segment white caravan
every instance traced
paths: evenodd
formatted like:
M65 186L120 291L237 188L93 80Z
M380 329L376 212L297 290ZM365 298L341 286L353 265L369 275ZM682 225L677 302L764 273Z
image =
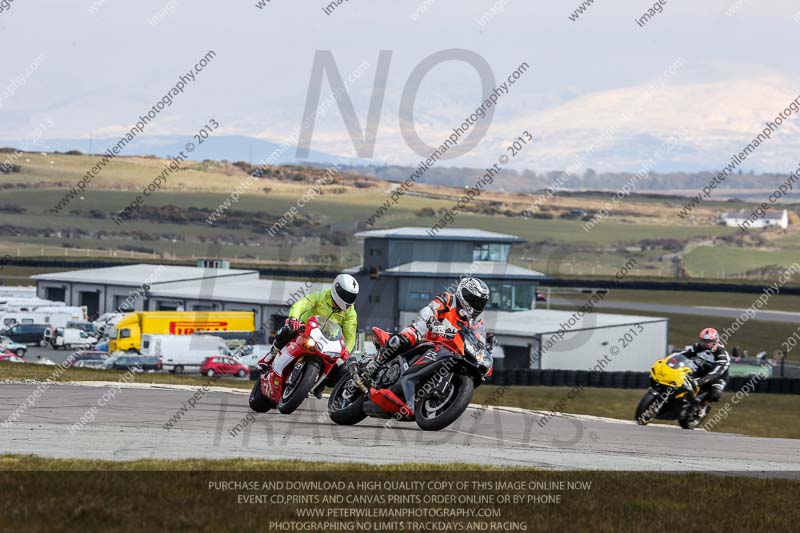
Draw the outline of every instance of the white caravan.
M65 327L68 322L75 320L83 320L83 314L79 307L77 311L70 311L68 307L66 312L62 311L58 308L52 308L52 311L14 311L0 312L0 329L8 328L15 324L43 324L51 326L53 328Z

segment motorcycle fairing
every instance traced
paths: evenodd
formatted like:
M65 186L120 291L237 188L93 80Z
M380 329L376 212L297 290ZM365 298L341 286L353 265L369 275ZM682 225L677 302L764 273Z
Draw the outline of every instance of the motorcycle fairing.
M399 379L403 394L413 413L415 406L415 397L418 384L424 380L434 375L437 371L445 366L449 360L452 360L459 356L445 348L438 350L430 349L410 366L403 360L404 370Z

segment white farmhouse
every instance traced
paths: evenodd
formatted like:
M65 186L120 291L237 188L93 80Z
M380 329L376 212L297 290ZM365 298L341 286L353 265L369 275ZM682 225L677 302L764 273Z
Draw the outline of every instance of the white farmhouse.
M721 219L724 224L731 227L745 226L748 228L757 228L778 227L786 229L789 223L787 210L785 209L775 212L768 212L762 217L753 220L753 213L743 210L735 212L727 212L723 213Z

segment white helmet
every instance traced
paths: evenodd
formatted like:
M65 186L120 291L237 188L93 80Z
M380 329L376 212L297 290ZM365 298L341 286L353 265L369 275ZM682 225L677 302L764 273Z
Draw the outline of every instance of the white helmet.
M461 280L458 285L455 294L458 305L460 315L464 318L475 319L482 313L488 302L490 293L488 286L481 279L470 277L466 277Z
M340 274L333 281L331 289L331 295L335 303L341 310L345 310L354 304L359 292L359 287L358 283L354 277L348 274Z

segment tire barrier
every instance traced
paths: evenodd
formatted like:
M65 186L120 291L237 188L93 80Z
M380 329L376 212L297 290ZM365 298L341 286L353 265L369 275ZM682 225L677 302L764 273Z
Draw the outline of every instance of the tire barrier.
M620 371L600 372L581 370L572 370L496 369L487 381L489 385L510 386L551 386L566 387L583 386L605 388L632 389L645 389L649 387L649 373L645 372ZM767 378L753 382L751 377L733 377L728 379L726 392L737 392L745 388L756 393L785 394L800 394L800 378Z

